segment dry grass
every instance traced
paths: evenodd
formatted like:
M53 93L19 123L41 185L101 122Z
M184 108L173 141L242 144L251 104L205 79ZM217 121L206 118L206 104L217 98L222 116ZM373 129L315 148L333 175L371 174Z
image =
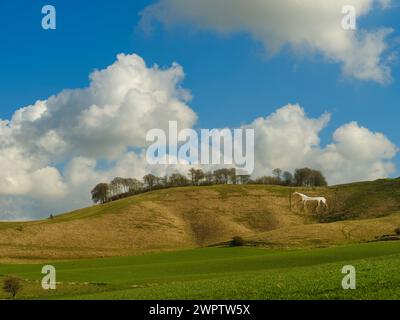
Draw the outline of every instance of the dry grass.
M248 237L258 233L286 226L304 224L304 217L289 211L287 198L276 192L262 189L245 192L247 187L219 186L207 188L182 188L163 190L137 196L112 203L80 210L45 221L39 221L15 224L0 224L0 259L60 259L124 255L155 250L169 250L179 248L191 248L223 241L237 235Z
M394 228L400 225L399 215L386 216L399 208L397 194L391 193L385 198L375 196L374 202L362 199L356 191L366 192L364 183L362 187L353 185L340 187L338 192L335 187L304 191L310 195L325 195L331 208L317 211L310 205L304 212L300 207L297 199L293 196L291 210L289 203L289 195L294 189L282 187L264 186L223 186L178 188L161 190L128 198L103 205L90 207L56 217L51 220L20 223L0 223L0 261L30 260L37 259L62 259L96 257L137 254L143 252L192 248L226 241L236 236L257 240L269 246L293 246L328 245L349 242L370 240L379 235L393 232ZM317 222L337 217L342 218L347 216L351 218L388 216L378 219L346 221L322 224ZM367 185L369 191L375 186Z
M379 236L387 234L393 234L396 227L400 225L400 212L386 217L371 219L359 220L339 221L341 222L311 224L291 227L286 227L271 231L259 234L249 239L255 241L259 245L269 247L280 247L301 248L308 247L338 245L343 244L373 241Z

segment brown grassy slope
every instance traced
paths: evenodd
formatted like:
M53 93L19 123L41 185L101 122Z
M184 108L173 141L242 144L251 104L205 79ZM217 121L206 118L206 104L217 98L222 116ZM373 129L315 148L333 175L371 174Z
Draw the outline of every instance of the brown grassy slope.
M340 221L331 223L326 223L310 224L299 226L290 226L258 234L247 239L253 241L261 246L270 247L296 248L313 247L322 247L341 244L360 242L373 241L379 236L393 234L395 228L400 227L400 213L396 213L385 217L369 219Z
M264 188L239 186L215 186L195 188L181 188L162 190L136 196L99 206L95 206L57 217L52 220L22 223L0 224L0 258L65 258L119 255L152 250L163 250L196 247L226 240L235 235L248 236L289 225L298 225L304 222L303 216L290 212L286 196L279 187Z
M232 186L190 187L161 190L124 199L103 205L95 206L59 216L51 220L21 223L0 223L0 259L57 259L122 255L158 250L170 250L197 247L225 241L237 235L250 239L254 239L278 246L293 246L333 244L351 241L366 240L382 233L390 233L395 225L399 223L397 214L373 221L371 227L364 225L367 220L353 221L347 227L352 230L355 225L363 225L358 236L342 236L345 232L347 221L323 224L317 222L351 218L371 218L389 215L400 208L400 201L397 194L398 180L383 181L342 186L335 188L324 188L312 190L299 190L311 195L323 195L328 198L329 210L315 210L311 204L305 211L300 209L297 198L293 197L291 211L289 203L289 194L296 190L291 188L267 186Z

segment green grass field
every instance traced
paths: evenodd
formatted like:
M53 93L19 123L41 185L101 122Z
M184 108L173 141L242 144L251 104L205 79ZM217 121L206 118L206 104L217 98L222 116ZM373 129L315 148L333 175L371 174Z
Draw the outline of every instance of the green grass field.
M53 263L57 270L57 291L44 291L40 284L42 264L0 265L0 279L12 275L23 280L23 289L16 298L23 299L395 299L400 298L400 242L376 242L371 243L316 249L292 250L262 249L242 247L234 248L204 248L178 252L147 254L139 256L57 262ZM343 276L341 272L342 266L351 264L357 269L357 290L342 290L341 283ZM6 298L5 294L1 293L0 298Z

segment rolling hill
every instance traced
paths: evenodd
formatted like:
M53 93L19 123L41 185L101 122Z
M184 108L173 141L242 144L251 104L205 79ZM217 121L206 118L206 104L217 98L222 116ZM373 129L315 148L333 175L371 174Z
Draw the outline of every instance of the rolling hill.
M0 223L0 262L16 261L90 258L138 254L146 252L185 249L210 246L228 241L234 236L242 236L249 244L267 247L306 247L325 246L374 240L377 236L393 233L394 229L400 225L400 179L387 179L370 182L363 182L324 188L307 189L259 185L221 185L202 187L187 187L160 190L134 196L102 205L98 205L57 216L52 219L40 221ZM311 204L303 211L298 199L291 195L295 190L311 195L325 196L328 200L329 208L316 210Z

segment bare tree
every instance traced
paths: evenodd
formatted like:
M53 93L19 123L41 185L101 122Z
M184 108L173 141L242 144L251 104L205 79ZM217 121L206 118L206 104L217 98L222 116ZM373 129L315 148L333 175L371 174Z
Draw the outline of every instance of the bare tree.
M237 182L236 169L234 168L230 168L232 169L228 169L228 176L229 181L233 184L237 184Z
M183 175L179 173L173 173L169 178L169 184L172 186L185 186L189 184L189 180Z
M201 181L202 179L203 181L205 174L204 176L204 172L200 169L196 169L198 170L195 170L194 177L194 181L196 185L199 185Z
M231 175L231 173L230 169L224 168L213 171L215 172L214 173L215 181L218 184L227 184Z
M22 286L19 279L14 277L9 277L4 280L3 287L4 292L11 294L12 298L15 298L16 294L22 289Z
M238 176L237 177L238 183L243 184L248 184L250 180L250 175L240 175Z
M282 176L284 184L287 185L291 185L293 181L293 177L292 173L291 173L287 171L285 171Z
M282 170L279 168L275 168L277 169L273 169L272 172L273 175L276 179L281 180L282 174Z
M204 178L207 184L212 184L214 180L214 176L212 172L210 171L209 171L204 174Z
M145 183L149 188L150 189L151 189L156 185L157 181L157 177L152 174L148 174L143 177L144 184Z
M143 183L140 181L136 179L130 179L132 178L128 179L127 180L128 188L128 192L131 193L136 193L140 191L143 187Z
M192 185L194 185L195 181L195 175L196 169L194 168L190 168L189 171L189 178L191 181Z
M119 177L116 177L111 181L110 186L112 193L113 196L125 193L127 193L129 189L129 187L127 179Z

